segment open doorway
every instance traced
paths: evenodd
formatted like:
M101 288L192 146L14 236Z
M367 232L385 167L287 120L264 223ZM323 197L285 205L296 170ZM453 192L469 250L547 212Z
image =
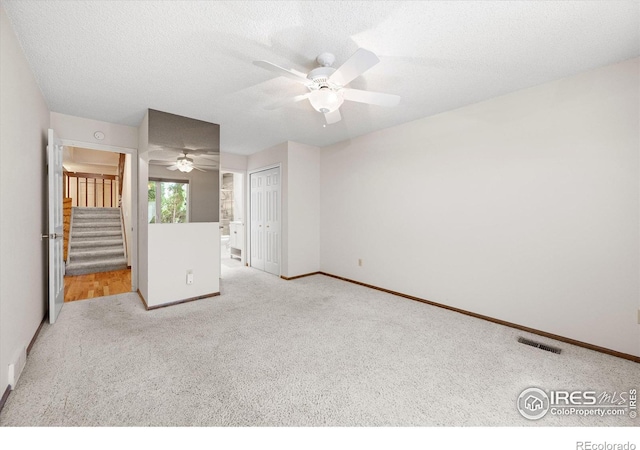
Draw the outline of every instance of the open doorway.
M245 257L245 229L244 186L244 174L242 173L221 170L221 182L220 205L221 213L220 217L221 239L221 265L228 267L239 267L244 265Z
M132 155L65 145L63 156L63 204L64 226L65 302L81 300L128 292L132 291L132 218L133 214L132 193Z

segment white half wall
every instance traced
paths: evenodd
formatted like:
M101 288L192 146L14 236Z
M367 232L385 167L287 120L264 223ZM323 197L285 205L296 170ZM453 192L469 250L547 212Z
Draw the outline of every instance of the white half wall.
M638 315L640 287L639 240L639 59L635 59L573 76L323 148L321 155L321 271L633 355L640 356L640 329Z
M319 271L320 257L320 148L289 141L288 146L288 209L288 267L287 276L291 277Z
M149 307L216 293L220 292L219 278L220 268L220 245L219 222L211 223L163 224L149 224L148 229L148 294L145 298ZM187 274L190 270L195 280L191 285L186 284Z
M0 5L0 113L0 249L0 386L0 396L8 386L8 367L16 353L28 346L46 312L47 292L47 241L41 241L40 236L46 229L47 214L46 210L47 200L46 136L49 125L49 111L4 10ZM29 181L25 183L25 174Z

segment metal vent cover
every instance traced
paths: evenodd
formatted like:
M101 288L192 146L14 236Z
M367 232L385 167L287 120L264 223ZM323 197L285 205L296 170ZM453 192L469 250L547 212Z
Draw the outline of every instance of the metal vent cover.
M541 349L550 352L557 354L561 354L562 349L555 347L554 347L538 342L523 337L519 337L517 342L527 345Z

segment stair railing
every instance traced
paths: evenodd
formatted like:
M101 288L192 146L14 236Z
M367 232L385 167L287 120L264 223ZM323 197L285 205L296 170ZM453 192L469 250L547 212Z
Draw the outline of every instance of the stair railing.
M116 175L108 175L91 173L75 172L69 172L65 170L63 173L64 177L64 184L65 196L73 199L73 206L96 207L118 207L118 201L120 192ZM93 188L93 195L89 196L91 188Z

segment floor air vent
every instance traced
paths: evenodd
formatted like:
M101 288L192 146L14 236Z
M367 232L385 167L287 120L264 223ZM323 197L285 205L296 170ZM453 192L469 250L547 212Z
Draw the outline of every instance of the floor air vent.
M541 349L550 352L557 354L561 354L561 349L543 344L538 342L521 337L519 337L517 342L527 345Z

